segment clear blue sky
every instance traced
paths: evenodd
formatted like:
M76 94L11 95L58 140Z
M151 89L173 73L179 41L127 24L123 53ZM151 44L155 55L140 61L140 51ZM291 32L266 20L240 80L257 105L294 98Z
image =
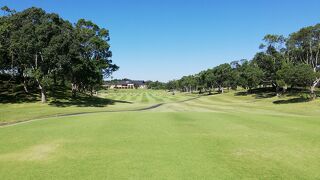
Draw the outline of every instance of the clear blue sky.
M246 58L250 59L258 51L258 47L264 35L268 33L286 35L302 27L320 23L319 0L229 0L0 0L0 6L6 5L19 11L32 6L40 7L49 12L56 12L69 21L74 22L81 18L89 19L110 30L111 38L110 42L112 49L114 62L120 66L119 71L113 74L114 78L124 78L165 81L179 78L184 75L189 75L225 62Z

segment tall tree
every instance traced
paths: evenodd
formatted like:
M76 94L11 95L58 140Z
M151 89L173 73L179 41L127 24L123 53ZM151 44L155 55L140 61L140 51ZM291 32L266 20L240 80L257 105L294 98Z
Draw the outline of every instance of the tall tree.
M214 81L215 85L218 89L219 94L224 92L224 87L230 87L233 76L231 65L227 63L223 64L222 64L214 68L213 67Z
M117 70L119 68L114 64L112 64L112 60L109 58L113 55L109 49L110 47L108 43L109 39L109 33L107 29L101 28L97 25L90 21L87 21L81 18L77 23L75 29L75 39L74 44L75 52L80 52L73 59L72 57L71 78L73 97L79 89L79 88L86 89L92 93L95 88L102 83L103 77L109 76L112 72Z
M318 25L306 27L301 29L297 32L291 34L288 39L287 45L288 49L288 53L290 56L290 60L295 63L302 63L307 64L311 66L316 75L310 88L312 96L315 98L315 88L320 82L320 77L317 72L319 72L320 68L320 62L319 58L320 54L320 24L316 24Z
M279 85L277 83L277 71L281 69L281 66L286 59L285 56L285 44L286 40L283 36L279 35L274 35L268 34L263 39L265 43L260 45L260 49L261 49L265 50L256 54L253 60L253 64L254 62L263 72L263 76L262 83L265 85L271 85L277 90L279 89Z
M243 61L241 65L238 69L239 75L239 85L246 89L249 89L249 91L254 88L261 84L263 76L263 72L254 62L244 61Z
M284 67L280 70L278 72L279 79L283 81L284 82L286 86L301 87L310 87L313 83L314 79L317 77L317 73L314 72L312 67L310 65L306 64L299 64L295 65L291 63L285 64Z
M0 65L2 72L10 72L11 75L23 80L25 91L28 92L26 84L26 79L31 79L35 81L41 93L41 101L46 103L47 95L47 89L57 82L58 78L72 82L72 90L82 90L92 92L100 86L104 77L108 77L111 73L119 68L114 64L110 58L112 54L108 42L110 38L108 30L99 27L92 22L81 19L75 26L59 17L59 15L52 13L47 13L42 9L33 7L17 13L5 7L1 9L6 12L6 15L0 17L0 59L1 57Z

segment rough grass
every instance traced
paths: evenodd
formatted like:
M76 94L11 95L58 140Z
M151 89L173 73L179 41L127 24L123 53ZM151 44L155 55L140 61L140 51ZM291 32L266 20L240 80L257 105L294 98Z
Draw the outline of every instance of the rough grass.
M191 97L184 94L170 96L162 91L119 91L99 94L108 97L121 97L123 101L130 101L132 104L116 103L107 107L79 107L75 106L67 107L60 109L85 110L89 111L99 108L122 108L143 106L155 103L162 99L165 104L155 109L139 112L85 114L74 116L50 118L12 126L0 127L0 178L5 179L320 179L320 153L320 105L319 100L310 102L275 104L275 101L292 99L298 97L286 97L280 98L272 96L238 95L233 92L221 95L204 96L190 101L181 102ZM20 104L21 108L15 111L25 113L34 109L23 110L31 104ZM56 107L39 105L38 110L51 111ZM8 117L17 117L13 111L5 111ZM143 98L149 98L149 103L143 102ZM11 107L18 104L6 104ZM133 100L132 96L138 97Z

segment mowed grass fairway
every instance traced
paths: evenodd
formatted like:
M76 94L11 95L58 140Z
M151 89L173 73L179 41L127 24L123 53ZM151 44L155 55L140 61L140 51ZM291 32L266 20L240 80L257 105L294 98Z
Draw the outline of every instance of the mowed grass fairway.
M195 95L179 93L172 95L172 93L156 90L112 90L108 91L101 91L98 96L93 98L81 96L72 101L69 97L63 96L63 99L55 99L47 104L43 104L38 101L13 103L0 103L0 125L19 121L23 121L38 118L42 118L60 115L79 113L96 112L108 112L137 110L150 107L157 104L183 101L195 97Z
M17 112L22 111L23 107L38 106L53 114L57 112L61 113L68 112L61 109L70 108L72 112L118 109L147 107L154 104L165 103L155 108L141 111L109 112L101 112L61 117L46 118L19 124L0 127L0 179L320 179L320 105L319 100L305 103L291 103L287 98L281 99L276 97L264 98L250 96L237 96L232 92L220 95L204 96L195 99L196 95L179 94L175 95L162 91L120 91L99 94L112 99L131 102L131 104L117 103L103 107L86 107L70 106L64 108L34 103L26 104L7 104L3 105L7 110L1 109L2 117L10 117L14 120L20 119L13 113L17 105Z

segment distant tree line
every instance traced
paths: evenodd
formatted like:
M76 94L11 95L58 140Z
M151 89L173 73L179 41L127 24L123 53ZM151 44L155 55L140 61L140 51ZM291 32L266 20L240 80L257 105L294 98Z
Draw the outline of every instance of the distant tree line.
M241 60L223 64L210 69L206 70L194 75L185 76L178 80L169 81L166 88L179 90L187 92L198 91L202 92L205 91L217 90L219 93L223 93L224 89L235 89L238 87L243 87L249 91L258 87L272 87L276 93L284 93L289 88L297 87L300 88L309 88L312 99L316 97L315 88L319 86L320 80L320 24L303 28L298 31L291 34L287 37L280 35L273 35L269 34L264 37L264 43L260 45L261 51L256 54L252 60Z
M147 81L143 81L148 89L161 90L165 90L167 88L166 83L158 81L154 81L148 80ZM130 79L126 78L122 78L124 79L114 79L107 81L103 82L106 84L115 84L121 82L131 81L132 82L137 81L135 80Z
M166 83L158 81L146 81L147 88L150 89L161 90L166 89Z
M2 82L9 84L19 84L23 85L25 93L29 93L30 89L38 89L41 94L41 101L46 103L47 95L47 90L54 85L61 85L69 87L72 92L72 96L76 96L77 92L82 91L91 93L102 84L103 78L109 76L112 72L117 70L118 66L112 63L110 47L108 43L109 39L109 32L106 28L101 28L93 22L81 19L77 23L73 24L68 21L61 18L58 14L52 13L47 13L42 9L33 7L20 12L17 12L6 7L1 7L3 14L0 18L0 75Z

